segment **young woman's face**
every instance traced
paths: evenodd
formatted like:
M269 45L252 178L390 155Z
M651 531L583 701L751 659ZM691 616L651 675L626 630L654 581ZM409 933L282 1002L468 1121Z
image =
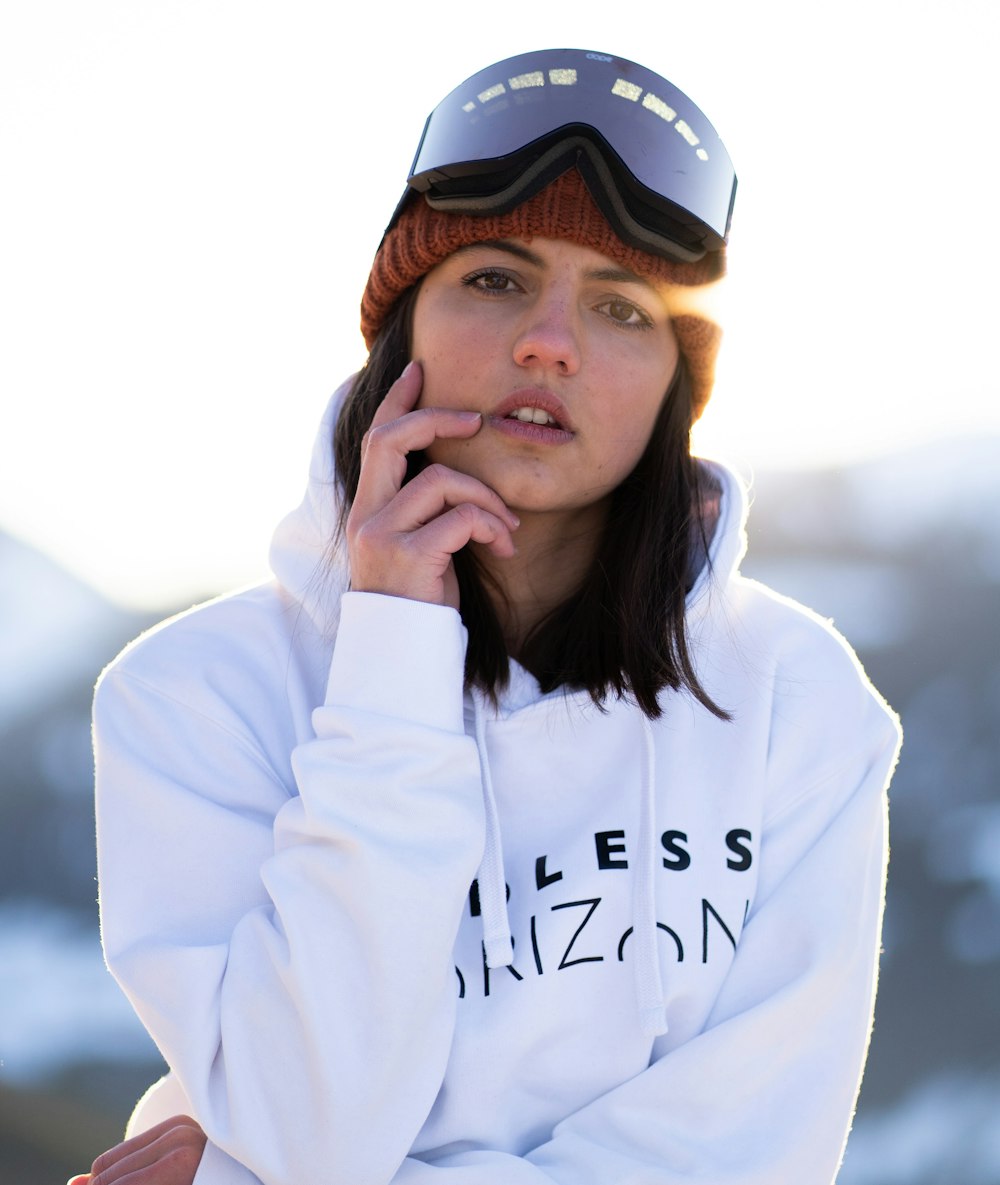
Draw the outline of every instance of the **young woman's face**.
M602 503L632 470L643 453L678 360L678 348L662 292L602 254L568 241L539 238L472 245L453 254L425 277L413 311L412 356L422 364L424 379L420 405L480 411L483 428L469 440L437 440L427 451L430 460L473 475L492 487L516 513L575 511Z

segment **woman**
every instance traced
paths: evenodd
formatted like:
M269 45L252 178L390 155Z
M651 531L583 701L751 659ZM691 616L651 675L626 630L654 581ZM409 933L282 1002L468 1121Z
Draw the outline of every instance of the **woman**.
M276 583L206 605L141 639L103 675L95 705L103 932L108 962L172 1069L139 1105L127 1142L101 1159L94 1182L217 1183L412 1183L830 1182L836 1174L863 1064L871 1018L885 860L884 787L897 752L898 727L843 640L810 613L738 575L746 499L730 473L689 457L689 431L710 394L718 332L698 306L703 289L721 276L735 181L724 149L700 111L666 81L627 61L576 51L545 51L498 63L459 86L429 118L410 182L374 262L361 309L370 362L335 397L322 423L305 503L279 527L272 554Z

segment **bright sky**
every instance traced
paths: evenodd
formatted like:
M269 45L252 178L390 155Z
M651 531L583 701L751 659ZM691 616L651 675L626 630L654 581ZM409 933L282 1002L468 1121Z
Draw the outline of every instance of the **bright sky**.
M996 340L996 44L996 0L843 0L831 6L792 0L663 0L622 6L585 0L572 6L510 0L503 7L384 2L350 10L319 0L35 0L5 6L0 22L0 377L4 430L0 435L0 525L50 552L110 596L132 604L163 605L264 574L272 526L301 495L313 432L327 395L363 359L356 309L370 260L401 190L426 114L461 79L490 62L529 49L571 44L643 61L689 93L719 129L740 175L726 305L727 338L716 396L699 433L698 447L748 466L816 464L849 459L944 434L1000 432L1000 393L990 353Z

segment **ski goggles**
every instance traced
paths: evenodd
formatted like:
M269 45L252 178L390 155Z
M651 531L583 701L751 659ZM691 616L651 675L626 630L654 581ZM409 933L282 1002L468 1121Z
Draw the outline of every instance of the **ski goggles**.
M686 95L662 77L633 62L596 52L559 49L533 52L510 58L481 70L452 91L429 115L408 178L408 188L389 225L390 230L415 191L438 211L498 215L513 209L569 168L578 167L598 207L623 241L636 248L672 259L692 262L725 245L736 191L736 178L730 157L710 122Z

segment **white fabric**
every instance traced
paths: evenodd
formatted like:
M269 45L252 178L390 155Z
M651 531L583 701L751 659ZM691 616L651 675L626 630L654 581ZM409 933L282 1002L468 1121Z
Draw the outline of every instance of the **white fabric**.
M594 707L585 694L543 694L520 667L498 709L477 708L462 693L465 632L454 610L345 590L344 558L330 551L337 515L329 448L336 398L322 425L305 503L279 527L272 556L276 582L207 604L164 624L131 646L101 678L95 705L102 922L107 961L173 1071L142 1103L133 1133L180 1109L195 1115L210 1137L196 1185L681 1185L826 1185L836 1175L870 1031L886 854L883 790L898 747L898 726L841 638L812 614L739 575L745 500L736 480L719 468L723 504L710 560L689 598L690 641L705 688L734 718L722 723L686 696L665 694L663 717L648 725L628 702ZM490 969L484 956L483 915L513 935L513 964ZM469 892L490 842L493 888ZM659 962L634 964L644 943Z

